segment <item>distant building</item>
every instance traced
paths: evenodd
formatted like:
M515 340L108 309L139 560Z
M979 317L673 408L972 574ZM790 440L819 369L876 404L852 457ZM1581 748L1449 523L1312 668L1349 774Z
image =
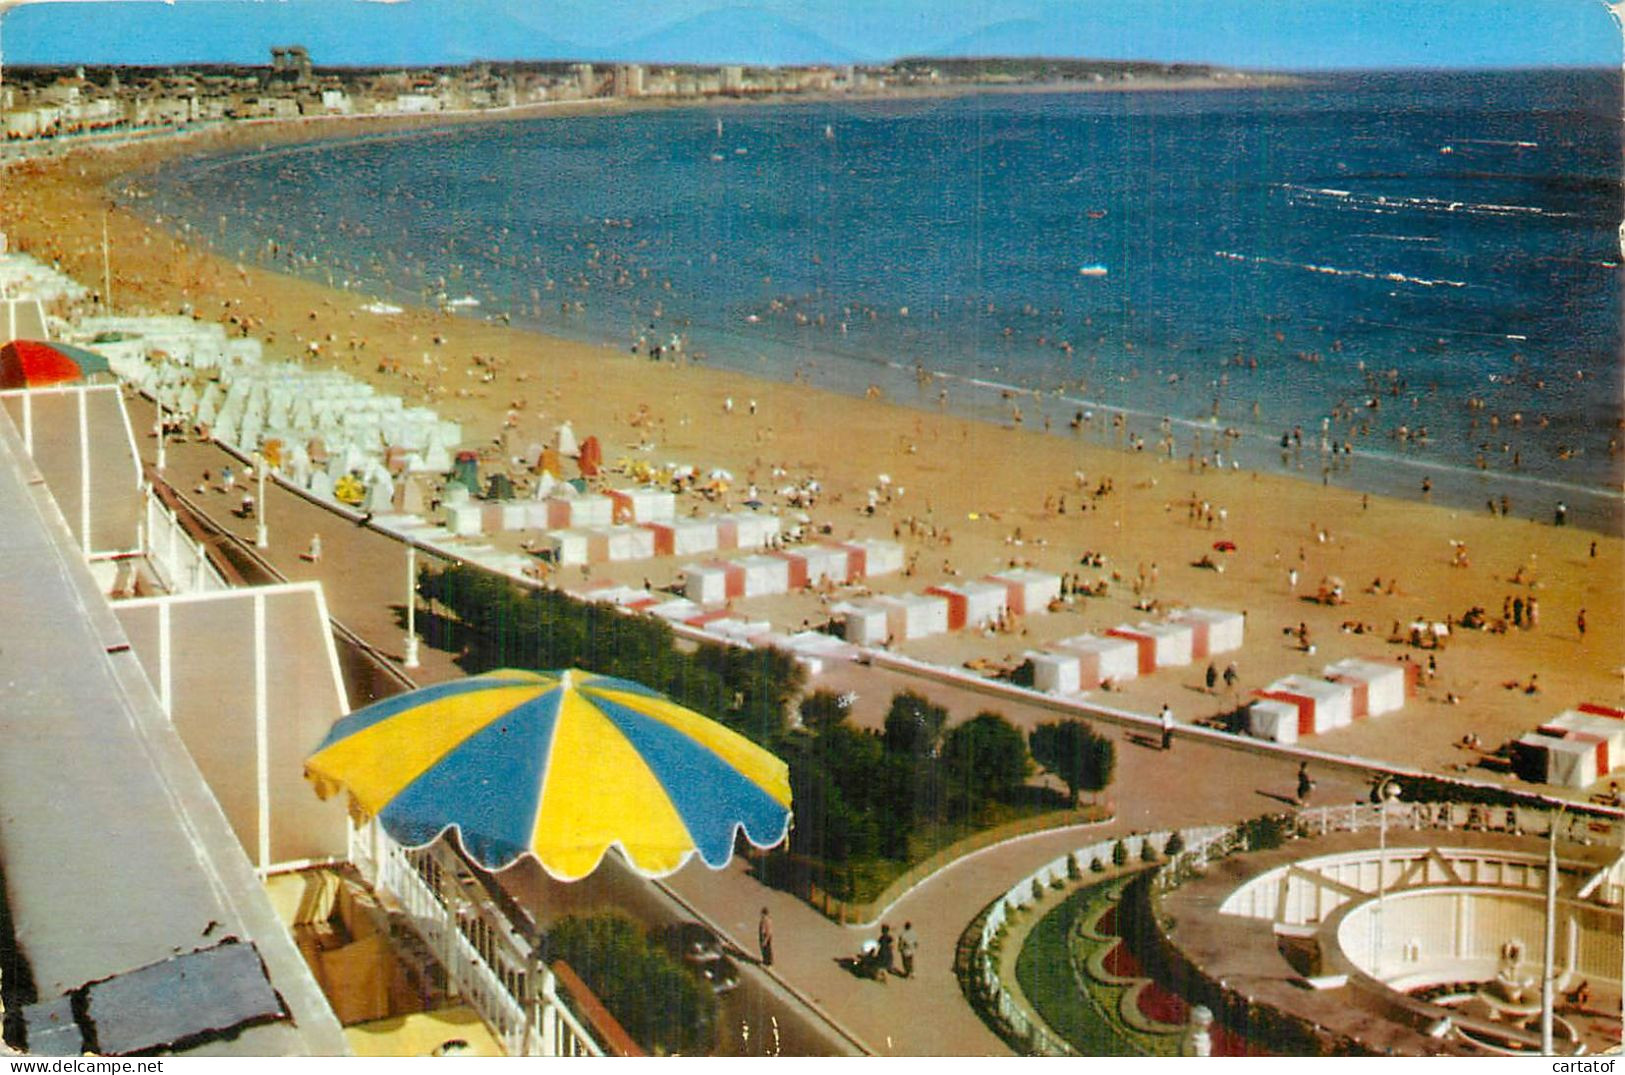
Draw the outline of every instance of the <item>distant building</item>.
M597 84L593 65L584 63L572 65L571 72L575 79L579 94L584 97L597 96Z
M331 114L350 114L354 109L349 95L341 89L323 89L321 93L321 106L324 113Z
M722 92L732 94L742 93L745 87L743 66L738 65L728 65L721 68L721 84Z
M402 93L395 96L394 111L409 113L427 113L442 111L442 103L438 97L432 94L414 93Z
M645 94L645 70L642 65L634 64L619 65L614 69L613 92L615 97L638 97Z
M309 81L312 76L312 65L306 48L301 45L272 47L272 78L290 80L300 84Z

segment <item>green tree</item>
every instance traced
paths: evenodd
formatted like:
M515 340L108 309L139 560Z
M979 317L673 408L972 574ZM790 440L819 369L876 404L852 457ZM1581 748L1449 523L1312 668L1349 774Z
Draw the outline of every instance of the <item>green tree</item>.
M950 729L944 738L941 755L950 788L976 807L988 800L1007 800L1026 783L1032 767L1024 737L1002 714L984 712Z
M1070 804L1076 805L1079 791L1099 792L1110 785L1115 769L1115 744L1107 737L1097 734L1087 722L1075 718L1055 723L1039 724L1030 735L1031 754L1038 763L1067 785Z
M903 691L894 696L884 723L883 744L889 753L923 757L934 755L941 739L947 719L946 709L911 691Z
M803 725L817 734L829 726L840 724L848 718L849 710L841 693L825 689L820 689L805 697L799 702L799 711Z
M657 944L653 944L634 920L620 912L561 918L547 935L548 958L565 960L588 985L633 1038L653 1053L709 1054L715 1047L718 1002L709 986Z

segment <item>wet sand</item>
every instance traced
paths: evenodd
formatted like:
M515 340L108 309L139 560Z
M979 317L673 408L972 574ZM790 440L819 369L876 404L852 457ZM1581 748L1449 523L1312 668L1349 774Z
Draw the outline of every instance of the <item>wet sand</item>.
M1444 772L1477 758L1455 743L1472 732L1490 749L1582 701L1619 705L1625 696L1625 630L1621 626L1625 544L1619 536L1379 497L1251 471L1191 471L1185 463L1115 449L1109 435L1066 438L691 365L677 365L426 309L385 318L360 311L364 298L215 257L123 210L106 213L114 308L120 313L193 311L266 340L267 357L341 368L462 422L469 446L484 446L495 459L550 441L557 423L568 418L579 438L596 433L610 462L631 457L729 469L737 478L727 498L737 507L751 483L782 512L774 490L814 475L825 491L811 514L837 535L900 536L917 564L914 577L888 579L883 590L922 589L953 573L972 578L1018 561L1109 583L1109 594L1027 622L1023 633L926 641L904 651L957 663L975 655L1002 660L1044 640L1147 618L1132 606L1142 598L1247 611L1248 643L1237 657L1240 696L1286 672L1314 673L1341 657L1437 659L1438 673L1402 712L1303 742L1308 747L1382 758ZM102 223L110 180L178 154L399 126L391 121L269 125L116 149L89 149L9 168L0 197L0 225L18 247L61 266L95 289L103 282ZM1513 596L1539 598L1539 626L1498 633L1457 630L1442 651L1424 651L1387 641L1394 623L1455 618L1477 604L1495 620ZM1202 690L1204 664L1147 677L1102 700L1151 714L1166 701L1182 721L1205 717L1235 700ZM594 569L594 575L633 585L665 583L682 565L669 560ZM791 627L822 615L816 599L792 597L745 605ZM1334 607L1305 601L1326 577L1341 579L1346 604ZM871 516L864 509L881 473L893 479ZM1285 630L1306 624L1316 652L1305 653ZM1470 566L1454 566L1454 541L1466 542ZM1078 565L1085 551L1105 556L1103 569ZM1191 502L1211 506L1215 520L1192 518ZM1358 635L1341 629L1356 622L1374 630ZM1217 541L1235 542L1236 552L1213 551ZM1588 629L1581 639L1576 617L1583 607ZM1206 555L1224 571L1192 565ZM1540 692L1521 689L1537 673Z

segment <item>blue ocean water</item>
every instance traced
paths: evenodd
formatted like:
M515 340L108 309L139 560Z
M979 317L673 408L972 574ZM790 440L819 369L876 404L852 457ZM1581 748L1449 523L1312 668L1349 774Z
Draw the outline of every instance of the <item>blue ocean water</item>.
M933 99L686 108L485 125L188 161L138 180L145 210L179 221L225 254L330 280L365 295L416 301L472 296L469 316L503 316L556 333L645 349L679 335L689 356L775 378L802 377L855 394L875 384L896 400L1124 443L1186 459L1193 451L1376 491L1416 494L1425 476L1439 498L1478 508L1506 493L1516 514L1546 516L1564 499L1574 520L1618 530L1622 520L1621 85L1618 71L1318 75L1292 87L1179 93L1016 93ZM1297 426L1303 446L1283 453L1280 439Z

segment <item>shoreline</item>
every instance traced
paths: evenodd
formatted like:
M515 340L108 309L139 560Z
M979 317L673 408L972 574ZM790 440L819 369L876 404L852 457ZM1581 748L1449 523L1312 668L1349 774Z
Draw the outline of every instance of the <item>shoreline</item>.
M1031 409L1025 428L1044 428L1067 440L1065 426L1072 410L1099 412L1099 428L1083 432L1103 445L1112 439L1107 423L1122 418L1149 440L1159 421L1193 437L1198 451L1204 438L1217 450L1222 434L1225 453L1252 470L1310 483L1318 470L1325 486L1422 502L1426 499L1468 512L1481 511L1486 500L1512 498L1521 517L1541 516L1560 500L1568 502L1569 525L1608 535L1618 533L1625 518L1625 484L1565 480L1560 474L1474 468L1462 459L1438 458L1403 447L1363 446L1343 456L1308 450L1278 453L1274 430L1238 414L1219 422L1109 397L1068 393L1063 388L985 381L954 370L921 369L773 334L748 336L725 324L706 324L704 334L727 340L710 366L783 384L817 375L822 386L852 398L872 384L910 410L936 413L935 392L954 386L951 412L996 424L1010 424L1011 399ZM747 98L662 99L599 99L425 116L314 117L296 121L253 121L254 134L214 131L214 148L201 148L204 156L228 154L259 143L298 146L402 137L422 137L469 123L766 104L872 103L1005 92L1018 93L1257 90L1306 81L1292 76L1268 76L1239 86L1222 79L1168 80L1162 85L1084 83L910 87L873 94L769 94ZM626 342L600 324L562 325L520 314L512 319L513 328L618 352ZM371 279L361 287L335 289L353 298L370 297L425 310L424 296ZM461 323L494 325L506 315L452 311ZM753 369L748 351L771 352L789 361ZM174 158L170 155L118 178L126 183ZM1285 419L1310 428L1314 414ZM1432 496L1416 495L1427 480ZM1182 459L1183 447L1169 458Z
M1075 439L701 365L654 363L618 350L414 307L395 318L359 313L364 296L230 261L155 227L127 208L108 213L116 308L173 312L183 305L267 341L266 357L336 367L464 423L466 442L496 460L549 441L559 420L604 441L606 462L635 458L729 468L739 477L732 499L759 482L772 502L776 487L816 475L826 492L814 511L835 537L899 535L920 569L885 588L919 590L952 573L972 578L1019 560L1059 573L1077 571L1080 551L1105 555L1112 595L1035 621L1033 640L953 638L921 655L955 664L968 646L1021 652L1043 632L1099 630L1146 616L1134 608L1137 575L1149 575L1144 595L1165 602L1246 610L1250 636L1239 658L1246 689L1288 672L1313 672L1340 656L1429 657L1383 644L1389 621L1454 617L1475 603L1498 613L1515 567L1536 564L1546 627L1536 632L1464 633L1439 658L1440 676L1398 716L1306 741L1312 748L1400 759L1439 771L1468 758L1452 745L1469 731L1492 743L1516 736L1578 701L1618 702L1625 645L1620 596L1625 590L1625 541L1618 536L1373 495L1261 471L1202 471L1086 438ZM233 148L217 137L87 152L13 167L0 222L28 250L97 285L101 284L101 219L109 181L203 147ZM1143 679L1109 703L1152 712L1166 700L1185 721L1213 711L1195 668ZM1346 579L1351 603L1338 609L1303 603L1322 575ZM1189 565L1220 536L1241 546L1218 573ZM622 584L679 569L681 560L618 566ZM1280 631L1307 622L1320 642L1318 655L1284 644ZM1501 689L1501 680L1535 671L1548 686L1546 697ZM235 145L251 146L264 135L308 142L306 126L246 132ZM1478 567L1452 569L1449 542L1468 541ZM894 479L871 516L863 505L880 472ZM1217 528L1189 517L1199 499L1222 509ZM1351 619L1379 627L1376 639L1338 630ZM1579 608L1588 608L1592 630L1578 640L1571 625ZM784 605L785 623L817 609L809 600ZM1394 580L1389 595L1364 591L1372 576ZM396 356L398 373L380 368L384 355ZM1289 565L1303 580L1288 587ZM655 441L651 455L633 445Z

